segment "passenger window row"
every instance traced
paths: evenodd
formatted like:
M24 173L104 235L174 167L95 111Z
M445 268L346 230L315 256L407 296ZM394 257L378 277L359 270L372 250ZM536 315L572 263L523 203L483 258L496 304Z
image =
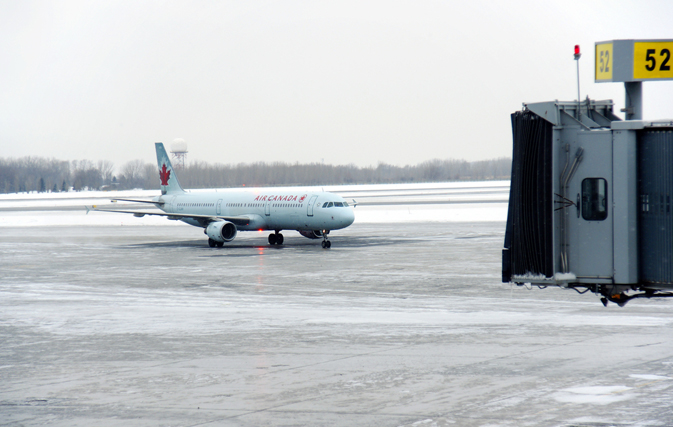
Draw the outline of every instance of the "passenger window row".
M185 206L194 207L212 207L215 205L212 203L179 203L178 206L185 207Z

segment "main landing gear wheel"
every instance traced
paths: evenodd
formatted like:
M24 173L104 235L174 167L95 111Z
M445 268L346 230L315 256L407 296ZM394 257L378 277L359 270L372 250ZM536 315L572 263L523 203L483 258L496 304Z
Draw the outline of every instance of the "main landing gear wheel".
M272 234L268 235L268 240L269 244L273 245L277 244L278 245L282 245L284 240L284 239L283 235L277 232Z
M217 246L218 242L217 242L211 238L209 238L208 241L209 247L213 248Z

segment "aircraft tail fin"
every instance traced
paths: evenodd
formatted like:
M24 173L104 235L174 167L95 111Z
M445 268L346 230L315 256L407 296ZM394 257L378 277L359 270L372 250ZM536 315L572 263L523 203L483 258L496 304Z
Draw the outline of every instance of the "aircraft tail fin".
M164 147L163 143L159 142L155 143L159 173L161 189L162 194L185 193L179 182L171 163L168 155Z

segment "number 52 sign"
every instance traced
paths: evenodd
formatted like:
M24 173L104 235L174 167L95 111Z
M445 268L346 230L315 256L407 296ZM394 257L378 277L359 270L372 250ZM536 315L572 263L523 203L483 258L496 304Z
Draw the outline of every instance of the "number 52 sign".
M611 41L595 43L595 82L628 82L652 80L673 80L673 40L615 40Z
M673 42L634 42L634 62L633 75L635 79L666 78L673 78L673 72L672 68L673 62L671 55L673 51Z
M613 43L596 44L596 69L595 71L596 81L603 80L612 81L613 75Z

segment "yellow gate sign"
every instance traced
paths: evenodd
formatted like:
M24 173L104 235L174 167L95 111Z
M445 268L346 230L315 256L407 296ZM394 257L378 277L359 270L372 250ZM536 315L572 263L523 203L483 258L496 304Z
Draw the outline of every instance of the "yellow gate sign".
M660 80L673 80L673 40L614 40L595 43L595 82L630 82Z
M595 76L595 81L611 81L613 77L613 43L608 43L596 44L595 55L596 53Z
M673 79L673 59L671 56L673 52L673 41L665 42L634 42L633 78L638 79Z

